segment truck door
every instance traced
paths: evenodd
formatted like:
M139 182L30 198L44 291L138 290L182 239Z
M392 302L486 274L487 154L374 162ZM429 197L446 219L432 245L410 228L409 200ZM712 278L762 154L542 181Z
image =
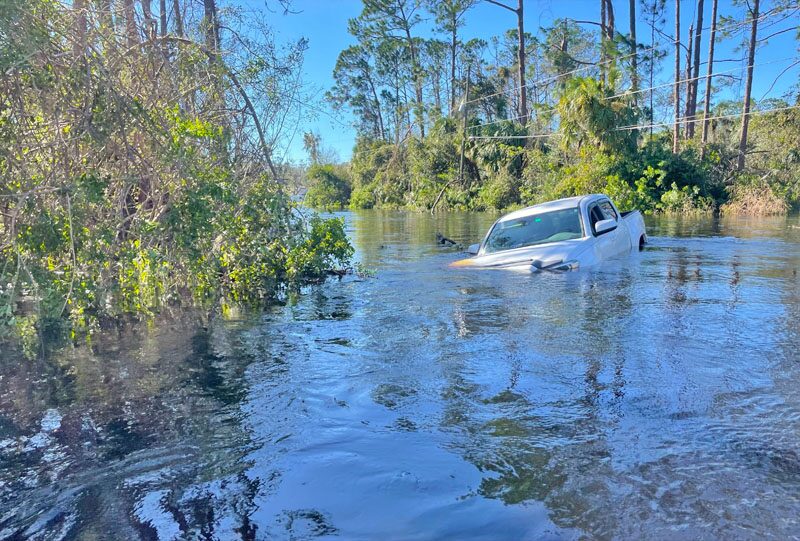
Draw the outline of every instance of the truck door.
M614 219L617 223L617 228L613 233L615 234L613 252L617 254L625 253L630 250L630 235L627 229L627 224L622 218L609 200L600 200L599 206L603 214L606 219Z
M598 260L603 260L622 253L629 249L629 241L627 231L623 230L624 226L620 217L608 200L603 200L592 204L588 207L588 213L592 235L596 237L595 252ZM600 220L612 219L618 224L614 230L598 235L595 229L595 224Z

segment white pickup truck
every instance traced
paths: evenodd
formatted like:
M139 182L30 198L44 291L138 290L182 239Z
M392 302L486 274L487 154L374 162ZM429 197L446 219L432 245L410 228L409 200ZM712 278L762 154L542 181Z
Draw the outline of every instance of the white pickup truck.
M503 216L493 224L482 243L471 245L467 251L475 256L454 262L450 267L505 268L538 272L543 270L562 271L593 265L613 257L628 253L635 249L642 249L647 240L644 222L639 211L620 212L607 196L598 194L556 200L522 209Z

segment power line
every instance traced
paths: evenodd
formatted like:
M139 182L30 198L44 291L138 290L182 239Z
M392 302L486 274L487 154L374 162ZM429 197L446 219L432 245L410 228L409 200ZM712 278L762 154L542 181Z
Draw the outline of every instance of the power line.
M683 79L676 82L674 81L634 91L627 91L603 98L607 100L610 99L632 95L645 92L656 89L674 86L676 84L681 84L694 81L736 72L753 67L761 66L793 60L798 60L794 57L786 57L788 58L776 59L745 66L741 66L727 70L716 72L710 75L709 74Z
M734 118L738 118L744 116L748 116L768 114L800 108L800 105L793 105L784 107L772 108L767 110L751 111L745 114L741 113L704 117L699 117L692 119L684 117L679 118L678 121L686 124L691 123L702 122L706 120L714 120ZM642 126L626 126L617 128L613 131L627 131L639 129L646 129L660 127L672 126L674 122L666 122L646 125Z
M634 91L628 91L601 98L607 100L646 92L661 88L670 87L674 86L676 83L672 81L670 82ZM749 68L751 66L741 66L727 70L716 72L709 76L708 74L684 79L676 82L680 84L736 72ZM788 57L780 59L776 59L769 61L758 63L754 63L751 67L763 66L771 64L793 60L795 63L788 67L787 70L800 63L795 57ZM517 115L509 118L500 119L471 126L470 129L483 127L520 119L523 115ZM551 105L550 110L555 109Z
M620 61L644 53L655 50L662 46L667 46L681 43L681 39L679 38L666 43L650 47L631 53L596 63L587 65L553 76L514 87L510 89L479 97L465 102L468 104L498 96L507 94L508 92L520 90L524 86L527 88L532 88L539 85L555 81L570 75ZM722 32L732 28L743 27L754 21L759 21L790 9L791 8L787 7L782 9L776 9L753 18L745 20L723 27L717 27L717 32ZM701 30L709 30L710 26Z
M504 136L500 135L484 136L469 136L469 140L496 140L519 139L535 139L553 137L561 134L557 133L551 133L547 134L523 135L510 135Z
M703 122L707 120L716 120L734 118L745 116L764 115L789 110L800 109L800 105L793 105L782 107L772 108L767 110L751 111L745 114L739 113L696 118L692 119L688 119L684 117L678 119L679 122L686 123L690 123ZM559 133L551 133L547 134L523 135L512 135L504 136L500 135L486 136L470 136L469 140L516 139L538 139L559 136ZM672 126L675 122L666 122L664 123L656 123L644 125L634 125L615 128L609 131L628 131L661 127L667 127Z

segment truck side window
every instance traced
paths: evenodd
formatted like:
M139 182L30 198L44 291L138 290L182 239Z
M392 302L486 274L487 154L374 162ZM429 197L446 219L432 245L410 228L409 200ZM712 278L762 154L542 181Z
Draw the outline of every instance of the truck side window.
M605 219L603 213L598 205L592 205L589 211L590 224L592 233L596 235L595 227L596 223Z
M605 219L613 219L616 221L618 218L617 214L614 208L609 201L602 201L599 205L605 216Z

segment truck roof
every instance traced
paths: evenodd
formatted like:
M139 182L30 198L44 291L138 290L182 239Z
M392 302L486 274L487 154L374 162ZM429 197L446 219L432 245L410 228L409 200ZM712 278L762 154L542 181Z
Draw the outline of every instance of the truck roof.
M603 198L607 199L607 196L600 194L590 194L590 195L570 197L539 204L521 209L510 213L500 218L497 222L502 222L534 215L547 212L572 208L579 208L583 202L588 203L597 199Z

